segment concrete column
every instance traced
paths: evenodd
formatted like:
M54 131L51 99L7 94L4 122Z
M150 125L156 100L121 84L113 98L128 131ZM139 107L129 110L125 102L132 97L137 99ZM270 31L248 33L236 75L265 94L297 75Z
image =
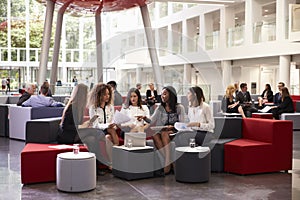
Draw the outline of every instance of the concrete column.
M279 56L279 81L277 82L284 82L286 87L289 88L290 88L290 68L291 56L289 55L285 55L283 56Z
M257 22L262 20L261 17L261 7L257 1L255 0L246 0L245 3L245 37L244 35L245 41L245 45L249 45L253 44L253 32L254 22Z
M29 66L30 60L30 36L29 38L30 30L29 24L30 18L29 8L30 6L30 2L29 0L25 0L26 12L26 64L27 76L26 78L24 77L25 78L24 83L26 80L27 84L29 82L31 82L30 70L29 68L30 64ZM19 82L19 89L21 86Z
M190 64L184 64L184 71L183 80L183 84L187 83L190 84L192 79L191 77L193 76L191 76L192 70L192 65Z
M221 20L220 29L220 41L225 41L220 43L220 48L227 48L228 39L227 36L227 32L229 28L232 28L232 30L235 26L235 15L234 8L228 7L225 7L221 8L220 16Z
M101 21L101 11L100 9L96 12L95 17L96 35L96 41L97 65L97 76L94 80L98 82L103 82L103 63L102 46L102 38Z
M57 14L56 29L54 45L53 57L52 61L52 65L50 83L50 87L53 94L55 94L55 86L57 79L58 73L58 63L60 47L61 38L62 28L63 19L64 13L71 1L70 0L62 6L59 10Z
M142 17L144 25L145 31L148 47L150 57L154 74L154 79L156 84L156 88L159 90L163 84L161 69L160 69L158 57L156 49L153 35L151 25L150 16L149 18L149 13L147 5L140 7Z
M188 33L187 29L188 29L187 25L187 21L185 18L182 22L182 37L183 35L182 40L182 53L187 53L188 49L188 42L189 36L188 38Z
M80 17L82 18L79 18L79 62L82 63L83 63L84 48L83 44L84 46L84 39L83 41L84 33L84 18Z
M62 48L62 73L63 71L62 76L62 82L66 82L68 81L67 78L68 74L67 73L66 56L66 25L65 21L63 21L62 30L61 40L62 40L61 46Z
M222 62L221 60L222 75L223 81L223 85L225 89L230 83L231 85L232 70L231 61L229 60L223 60Z
M206 33L205 20L204 16L203 14L199 16L199 44L198 51L200 50L201 53L203 49L204 51L205 49L205 31Z
M9 63L11 60L11 0L7 0L7 44L8 51L7 54Z
M276 3L276 40L278 41L285 40L286 26L286 21L288 13L286 7L286 0L277 0Z
M170 23L168 26L168 33L167 31L168 37L168 44L167 45L168 53L171 52L169 53L173 52L173 35L172 26Z
M44 81L45 81L47 72L48 57L50 45L50 41L51 35L52 26L54 7L54 2L50 0L47 0L46 11L44 26L44 29L42 43L40 59L38 75L38 79L37 81L40 86Z
M136 68L136 83L142 83L143 82L142 79L142 71L143 65L138 65Z

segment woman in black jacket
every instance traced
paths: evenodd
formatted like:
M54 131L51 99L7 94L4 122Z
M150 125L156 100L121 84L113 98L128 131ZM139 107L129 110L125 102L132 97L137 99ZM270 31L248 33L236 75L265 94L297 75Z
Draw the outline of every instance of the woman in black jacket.
M283 87L280 93L281 93L282 99L282 103L278 106L273 106L272 108L273 118L275 119L279 119L279 116L283 113L293 113L294 111L293 102L290 96L288 89L285 87Z
M259 98L258 96L259 107L262 107L264 103L271 102L273 102L273 90L272 92L270 84L266 84L265 86L265 90L263 92Z

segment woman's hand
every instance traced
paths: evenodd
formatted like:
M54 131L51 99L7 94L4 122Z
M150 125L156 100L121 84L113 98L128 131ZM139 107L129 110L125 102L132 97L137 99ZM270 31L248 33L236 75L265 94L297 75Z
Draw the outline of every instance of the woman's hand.
M108 128L113 128L117 126L115 123L112 123L108 125Z
M191 122L187 124L187 127L200 127L201 124L198 122Z

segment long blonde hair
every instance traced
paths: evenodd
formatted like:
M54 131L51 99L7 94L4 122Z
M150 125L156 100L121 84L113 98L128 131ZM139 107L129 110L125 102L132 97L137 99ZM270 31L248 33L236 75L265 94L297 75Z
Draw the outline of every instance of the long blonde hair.
M83 120L84 113L86 108L87 100L88 87L85 84L81 83L77 85L76 86L73 90L69 100L63 112L61 125L63 123L64 117L66 112L70 105L72 108L73 117L75 125L79 125L82 124Z
M114 98L112 90L112 87L110 85L102 83L98 83L98 84L94 86L89 94L89 100L88 105L90 106L94 106L95 108L100 107L102 99L106 92L106 89L108 89L110 97L109 96L109 100L106 104L106 105L110 105L113 104L113 100Z
M234 101L233 100L233 94L235 90L235 87L232 85L231 85L227 86L227 87L225 95L226 98L229 98L230 102Z

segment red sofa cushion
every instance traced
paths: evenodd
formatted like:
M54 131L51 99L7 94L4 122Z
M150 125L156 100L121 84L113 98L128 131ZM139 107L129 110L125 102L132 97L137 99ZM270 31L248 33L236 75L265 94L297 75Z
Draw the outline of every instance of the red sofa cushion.
M259 142L259 141L243 139L239 139L228 143L224 144L224 171L226 171L241 174L249 174L261 172L269 172L273 164L273 160L272 156L277 156L273 154L273 148L271 143Z

